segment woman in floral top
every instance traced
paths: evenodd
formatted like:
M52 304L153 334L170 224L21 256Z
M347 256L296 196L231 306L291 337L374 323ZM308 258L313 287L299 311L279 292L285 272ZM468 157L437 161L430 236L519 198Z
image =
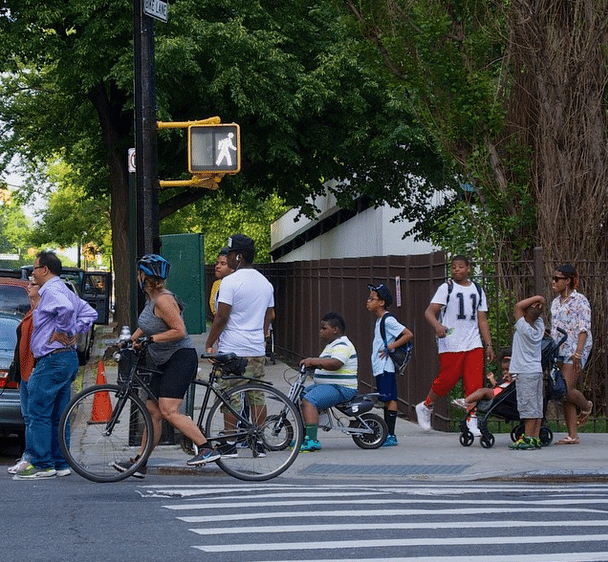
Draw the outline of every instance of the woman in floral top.
M581 442L578 436L577 426L585 424L592 411L593 406L576 387L583 368L589 356L592 344L590 305L586 297L577 291L578 277L576 270L572 265L563 265L555 270L552 280L552 291L558 295L553 301L551 307L551 336L558 342L562 336L557 330L558 327L566 331L568 338L559 350L560 358L563 363L561 368L567 383L568 392L564 398L563 407L565 420L568 431L568 435L555 444L577 444ZM577 417L577 406L580 411Z

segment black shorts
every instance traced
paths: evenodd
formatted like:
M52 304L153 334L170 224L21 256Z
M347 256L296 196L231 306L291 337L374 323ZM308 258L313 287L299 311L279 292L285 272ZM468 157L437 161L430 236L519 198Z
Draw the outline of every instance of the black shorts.
M150 383L151 388L157 397L183 399L184 396L190 384L196 375L198 366L198 357L195 348L181 348L176 351L168 361L158 367L159 370L163 371L163 375L154 375Z

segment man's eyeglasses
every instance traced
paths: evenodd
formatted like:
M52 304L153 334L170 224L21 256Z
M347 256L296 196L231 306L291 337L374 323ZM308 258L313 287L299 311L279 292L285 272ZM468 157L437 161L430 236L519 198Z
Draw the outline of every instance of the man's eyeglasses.
M565 277L554 276L553 278L552 276L552 281L557 282L561 280L565 280L569 278Z
M47 266L43 266L39 265L40 266L33 266L33 269L40 269L45 267Z
M379 298L375 297L369 297L368 296L367 301L380 300Z

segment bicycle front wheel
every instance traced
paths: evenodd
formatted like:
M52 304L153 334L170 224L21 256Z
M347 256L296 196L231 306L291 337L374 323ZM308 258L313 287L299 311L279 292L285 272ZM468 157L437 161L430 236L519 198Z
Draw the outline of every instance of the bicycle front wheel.
M135 394L120 396L121 387L110 384L91 386L73 397L63 413L59 427L59 443L63 454L71 468L83 477L95 482L114 482L122 480L130 476L145 464L152 449L153 424L150 415L143 401ZM143 452L138 462L128 466L129 461L137 455L143 442ZM123 472L114 466L119 463L128 463Z
M227 393L231 411L220 398L213 405L207 417L204 435L222 452L222 458L216 462L226 473L242 480L253 481L264 481L278 476L290 467L297 457L303 437L303 426L299 410L283 393L270 386L249 383L230 389Z

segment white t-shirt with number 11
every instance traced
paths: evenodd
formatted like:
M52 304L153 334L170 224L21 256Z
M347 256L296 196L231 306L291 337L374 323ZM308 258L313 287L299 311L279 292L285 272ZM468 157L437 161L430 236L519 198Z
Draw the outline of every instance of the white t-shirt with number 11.
M430 302L444 306L439 318L440 323L448 328L446 337L437 339L438 353L469 351L476 348L482 347L482 343L478 323L478 311L487 312L487 300L482 288L481 293L481 303L479 293L475 283L471 282L465 286L452 281L452 290L448 298L448 282L441 284Z

